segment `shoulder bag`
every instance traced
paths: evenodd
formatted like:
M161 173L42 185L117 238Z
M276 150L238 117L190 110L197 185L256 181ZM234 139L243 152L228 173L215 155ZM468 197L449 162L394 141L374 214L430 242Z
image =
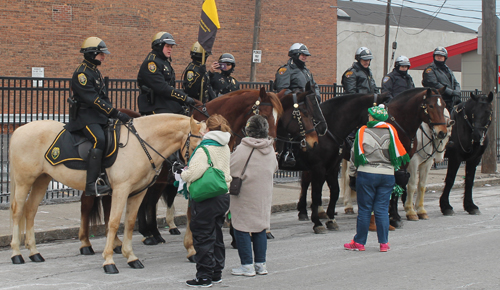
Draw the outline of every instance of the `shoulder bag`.
M239 177L236 177L232 176L232 181L230 184L229 194L237 196L239 195L242 183L242 179L241 178L246 170L249 160L255 148L253 148L249 156L241 173Z
M189 189L190 196L193 201L199 202L224 194L228 192L227 184L226 184L224 172L221 170L213 167L210 155L208 151L204 146L200 146L205 152L207 156L209 167L204 173L202 177L196 180L190 184Z

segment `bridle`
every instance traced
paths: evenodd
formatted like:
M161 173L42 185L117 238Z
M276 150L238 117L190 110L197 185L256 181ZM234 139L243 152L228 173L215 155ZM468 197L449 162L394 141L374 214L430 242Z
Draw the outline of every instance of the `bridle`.
M421 124L420 127L422 138L422 148L416 151L415 153L419 155L424 161L421 163L425 162L434 156L435 153L442 153L446 150L446 146L441 150L439 150L439 147L444 143L444 139L439 139L439 143L437 146L435 140L436 140L434 132L430 137L427 133L422 126ZM430 153L426 152L425 148L430 144L432 144L432 152ZM428 142L424 144L423 143L423 139L424 135L427 138ZM421 152L425 153L426 156L421 156L423 155Z
M300 144L301 148L305 148L307 143L305 136L310 133L315 131L315 127L309 130L305 130L304 121L303 123L301 112L304 113L308 106L306 101L298 102L297 95L295 92L292 96L293 100L293 106L292 117L285 126L285 130L287 131L292 121L295 120L297 123L300 131L299 132L300 136L292 136L288 133L288 137L283 137L277 136L277 140L285 143L296 144ZM299 141L295 140L297 139L302 139ZM306 109L302 108L304 105Z
M481 132L480 145L481 146L483 146L487 131L492 121L492 116L493 112L494 111L490 110L490 115L488 119L488 122L482 127L477 127L476 129L475 124L474 119L475 117L473 112L471 115L472 124L469 120L469 118L465 111L465 104L459 108L457 105L454 109L454 114L455 112L457 116L462 116L462 117L468 125L471 130L473 133L475 129L479 130ZM473 149L471 147L470 150L465 150L460 138L458 130L457 135L462 151L466 153L470 153ZM471 144L474 144L474 138L471 138Z

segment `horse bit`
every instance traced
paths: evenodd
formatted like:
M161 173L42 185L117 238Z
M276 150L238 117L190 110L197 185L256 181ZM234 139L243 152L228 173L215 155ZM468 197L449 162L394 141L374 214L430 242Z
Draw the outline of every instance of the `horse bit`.
M305 101L299 103L297 99L297 97L296 93L293 93L293 102L294 102L292 114L293 118L297 121L299 127L300 137L302 137L303 138L299 141L292 141L296 138L292 137L289 137L288 140L277 138L277 140L287 143L296 144L300 144L301 148L305 148L307 143L306 142L305 136L310 133L315 131L315 129L313 128L306 131L305 128L302 118L301 111L303 110L299 107L304 104L307 108L307 102ZM289 121L285 127L285 131L286 129L288 132L288 128L292 120L289 120Z
M474 113L472 113L471 117L472 121L472 125L469 121L469 119L465 111L465 103L461 108L455 107L454 111L458 114L463 113L463 118L471 129L473 131L476 129L474 123ZM483 146L487 131L492 121L492 116L493 112L494 111L490 110L490 115L487 123L486 123L484 127L478 127L477 129L481 131L482 132L480 140L480 146ZM459 137L458 139L463 151L467 152L463 147ZM474 144L474 138L473 137L470 144Z

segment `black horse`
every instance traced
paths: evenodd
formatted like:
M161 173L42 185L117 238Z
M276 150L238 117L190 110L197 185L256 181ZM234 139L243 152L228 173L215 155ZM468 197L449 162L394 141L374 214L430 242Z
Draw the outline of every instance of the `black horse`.
M301 183L301 190L300 199L297 207L299 211L299 218L302 219L307 216L306 199L307 191L310 183L312 183L312 203L311 208L312 212L311 219L314 224L313 228L315 233L325 233L326 229L321 222L318 213L318 207L322 205L322 188L325 181L327 182L330 189L330 202L328 207L327 214L330 219L326 224L329 229L336 230L338 227L334 219L335 205L338 199L339 194L338 175L340 162L342 158L341 149L346 138L353 130L365 124L368 120L368 116L367 109L375 103L380 104L388 100L387 94L376 95L372 94L354 94L337 97L326 101L320 105L328 126L327 134L319 137L319 144L314 149L304 152L296 150L294 154L297 160L296 164L296 168L283 167L284 163L280 163L281 169L310 170L303 172Z
M440 198L440 204L441 212L445 215L454 215L453 207L449 204L449 197L450 191L454 183L457 172L460 166L461 162L466 161L466 170L465 187L463 203L464 209L470 214L480 214L479 208L474 204L472 196L472 190L476 169L488 144L487 130L492 121L493 107L492 109L493 94L491 91L488 95L471 93L470 98L467 102L460 104L454 108L451 114L451 118L455 121L450 139L453 145L447 147L445 155L448 159L448 166L443 193Z

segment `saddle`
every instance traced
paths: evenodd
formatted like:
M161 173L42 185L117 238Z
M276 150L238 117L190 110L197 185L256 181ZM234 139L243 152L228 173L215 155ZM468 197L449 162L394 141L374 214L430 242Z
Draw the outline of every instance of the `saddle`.
M92 144L80 131L70 132L65 129L63 129L56 137L48 149L45 154L45 158L50 164L54 166L62 164L71 169L81 170L85 170L90 149L92 148ZM117 126L118 120L111 120L104 129L106 143L106 147L102 164L103 168L111 167L115 162L119 146L118 142L120 135L120 130L121 126Z

